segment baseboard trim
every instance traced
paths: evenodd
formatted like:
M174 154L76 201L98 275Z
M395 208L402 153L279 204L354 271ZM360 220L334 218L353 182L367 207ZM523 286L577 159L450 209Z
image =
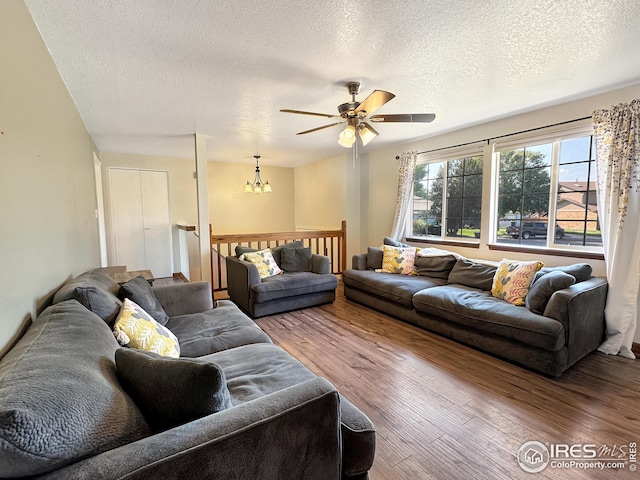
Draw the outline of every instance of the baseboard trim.
M182 272L174 272L173 274L173 278L176 279L178 279L184 281L185 283L189 283L189 281Z

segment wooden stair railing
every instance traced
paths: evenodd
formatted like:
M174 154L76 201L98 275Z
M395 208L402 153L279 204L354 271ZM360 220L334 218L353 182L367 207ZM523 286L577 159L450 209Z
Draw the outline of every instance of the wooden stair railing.
M213 233L210 225L212 287L214 291L226 290L226 265L223 259L228 255L235 255L235 246L240 245L258 249L258 250L280 246L297 240L302 241L304 246L310 248L313 253L329 256L332 274L341 274L346 268L346 221L342 221L340 230L311 230L290 232L218 235Z

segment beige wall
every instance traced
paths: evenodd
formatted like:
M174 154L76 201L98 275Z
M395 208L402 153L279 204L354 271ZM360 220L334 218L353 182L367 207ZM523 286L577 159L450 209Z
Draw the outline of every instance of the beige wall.
M247 180L253 182L255 174L255 165L217 162L208 162L209 187L209 211L213 232L219 234L282 232L294 231L295 224L294 169L278 167L260 166L262 181L268 180L274 191L267 194L251 194L242 192Z
M22 0L1 0L0 5L0 191L0 264L3 270L0 279L0 354L4 353L15 337L37 312L53 290L69 278L100 263L97 221L95 216L96 200L93 160L94 145Z

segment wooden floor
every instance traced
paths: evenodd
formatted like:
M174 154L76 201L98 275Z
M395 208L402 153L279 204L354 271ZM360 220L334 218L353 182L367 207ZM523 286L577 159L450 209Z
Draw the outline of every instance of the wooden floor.
M640 479L640 473L622 469L589 470L548 468L537 474L524 473L515 458L521 445L530 440L556 444L592 444L612 448L640 441L640 362L596 353L591 354L556 380L545 377L346 300L340 284L335 302L330 305L261 318L256 321L273 340L319 375L328 379L348 398L370 417L377 429L377 447L375 463L370 473L371 480L432 479Z

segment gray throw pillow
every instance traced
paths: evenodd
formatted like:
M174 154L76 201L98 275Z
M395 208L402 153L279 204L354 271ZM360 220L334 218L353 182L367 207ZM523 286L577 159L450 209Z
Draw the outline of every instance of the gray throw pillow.
M492 287L493 280L497 267L495 266L477 262L467 259L458 259L451 271L448 277L448 283L453 284L459 284L483 290L490 291Z
M235 248L236 257L238 257L238 258L244 254L258 251L257 249L240 245L237 245Z
M544 267L537 273L536 280L545 275L551 272L559 271L573 276L577 283L588 280L591 277L592 269L591 265L584 263L576 263L576 264L564 266L552 267Z
M35 320L22 337L0 362L0 478L30 477L54 470L87 457L119 447L150 435L150 429L141 412L117 380L113 355L118 346L111 330L104 321L73 299L49 307Z
M382 265L384 254L383 250L377 247L368 247L367 252L367 269L371 269L373 270L382 268Z
M430 256L426 256L416 255L414 266L415 264L416 273L421 276L428 276L434 278L439 278L446 279L449 277L450 273L457 261L456 257L454 255Z
M385 245L399 247L410 247L410 245L402 242L400 242L390 237L385 237L383 240L383 244Z
M284 271L293 272L308 272L312 270L312 253L310 247L286 247L281 249L281 261L280 266Z
M281 252L283 248L293 248L304 247L303 242L298 240L299 241L293 241L283 245L277 247L271 248L272 255L278 266L282 268L281 265Z
M576 279L572 275L559 271L554 271L544 275L533 283L529 290L525 299L525 304L528 309L534 313L542 315L551 296L557 291L568 287L576 283Z
M162 325L166 325L169 317L155 296L149 283L141 275L127 282L120 287L120 295L123 299L127 298L133 301Z
M110 325L114 323L117 316L122 306L122 302L117 296L120 288L118 284L102 271L98 269L93 269L82 274L76 277L65 284L55 293L52 304L56 304L71 299L76 300L86 308L100 317Z
M175 358L165 357L149 352L126 348L120 348L115 353L115 358L118 378L124 389L132 398L154 431L163 431L213 413L232 407L224 371L215 363L193 358Z

